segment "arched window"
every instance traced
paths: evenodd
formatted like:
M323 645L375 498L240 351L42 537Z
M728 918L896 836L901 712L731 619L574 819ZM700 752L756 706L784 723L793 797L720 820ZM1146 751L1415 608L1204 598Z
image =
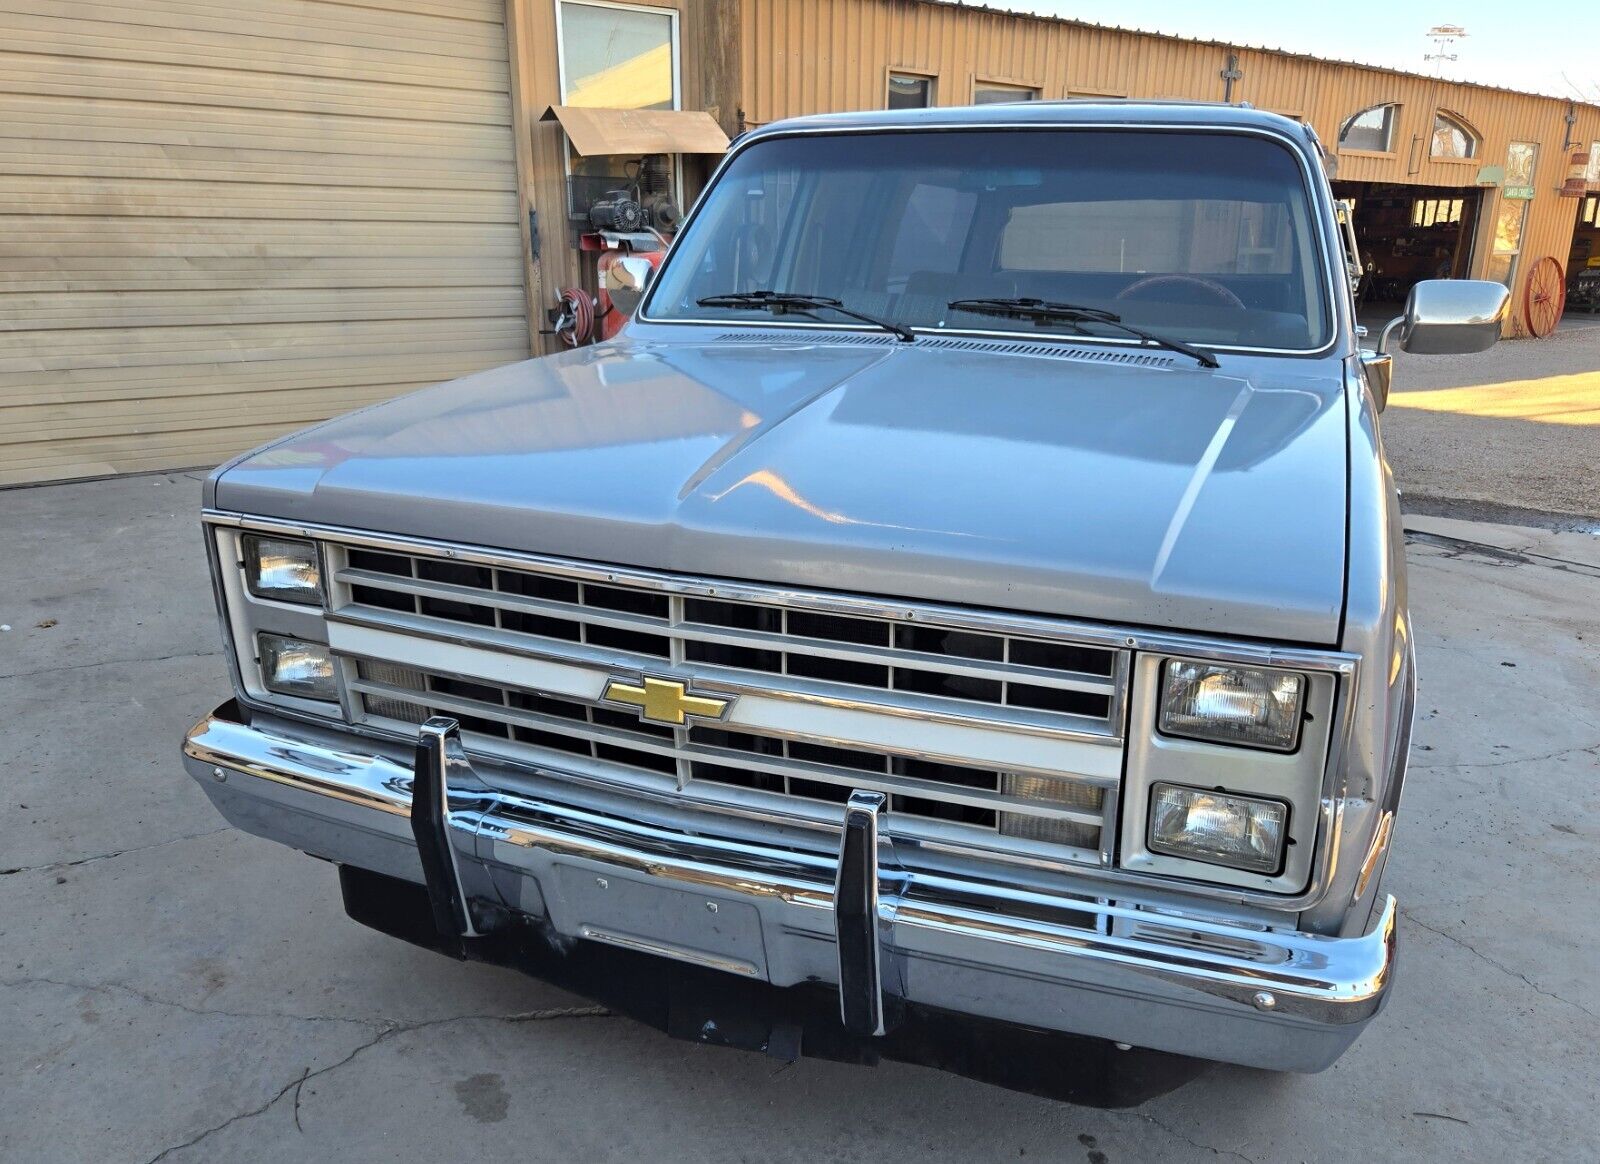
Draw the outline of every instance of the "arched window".
M1386 103L1370 107L1348 118L1340 127L1337 146L1341 149L1386 153L1391 152L1399 105L1392 103Z
M1452 158L1469 159L1477 156L1480 142L1478 134L1462 120L1448 112L1440 111L1435 115L1429 155L1436 158Z

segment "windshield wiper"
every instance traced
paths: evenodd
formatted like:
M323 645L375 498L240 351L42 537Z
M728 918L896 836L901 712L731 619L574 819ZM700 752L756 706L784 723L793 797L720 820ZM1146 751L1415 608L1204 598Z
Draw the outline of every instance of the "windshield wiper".
M1168 349L1193 359L1205 368L1216 368L1220 366L1215 356L1202 348L1146 331L1123 322L1117 314L1103 309L1025 297L960 299L947 303L949 309L990 316L1031 320L1040 324L1052 321L1083 323L1099 323L1115 328L1138 338L1147 344Z
M827 309L882 329L895 335L903 342L913 342L916 337L910 329L894 322L848 308L836 299L810 294L763 290L713 295L696 299L697 305L705 307L745 308L765 309L779 315L791 310L809 312L821 309Z

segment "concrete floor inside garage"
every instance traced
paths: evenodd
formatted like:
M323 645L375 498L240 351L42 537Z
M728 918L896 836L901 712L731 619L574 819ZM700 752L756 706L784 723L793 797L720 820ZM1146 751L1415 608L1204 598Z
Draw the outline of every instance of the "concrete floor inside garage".
M1019 1095L920 1068L796 1063L676 1042L507 971L455 963L367 931L344 918L331 867L225 827L177 760L181 733L227 691L196 526L200 475L172 474L0 492L0 721L0 1160L31 1161L600 1159L1169 1160L1571 1159L1593 1140L1600 1061L1600 917L1592 907L1600 817L1600 539L1575 520L1566 532L1411 514L1411 586L1423 679L1412 774L1385 887L1402 900L1400 977L1390 1006L1343 1060L1323 1075L1279 1077L1222 1066L1133 1110L1105 1111ZM1398 448L1413 437L1403 408L1391 425Z

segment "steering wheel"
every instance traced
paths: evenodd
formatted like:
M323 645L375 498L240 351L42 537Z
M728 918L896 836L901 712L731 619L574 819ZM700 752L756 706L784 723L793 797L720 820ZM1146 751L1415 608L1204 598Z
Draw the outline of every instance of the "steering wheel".
M1145 277L1134 282L1115 296L1116 301L1144 297L1140 293L1153 288L1163 288L1176 285L1194 286L1200 289L1210 298L1227 307L1244 310L1246 305L1231 289L1213 280L1184 274L1165 274Z

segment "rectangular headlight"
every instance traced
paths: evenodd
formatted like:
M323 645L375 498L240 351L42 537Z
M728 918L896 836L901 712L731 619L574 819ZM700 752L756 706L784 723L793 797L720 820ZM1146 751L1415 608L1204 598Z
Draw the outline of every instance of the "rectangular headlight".
M262 683L269 691L307 699L337 702L338 694L333 656L326 645L305 640L261 632L257 637Z
M313 605L322 605L319 558L315 542L247 534L241 538L247 585L251 594L259 598Z
M1305 676L1294 672L1172 659L1164 664L1158 728L1165 735L1285 752L1297 748L1305 693Z
M1151 852L1273 875L1282 867L1289 806L1282 802L1162 783L1152 786L1147 845Z

